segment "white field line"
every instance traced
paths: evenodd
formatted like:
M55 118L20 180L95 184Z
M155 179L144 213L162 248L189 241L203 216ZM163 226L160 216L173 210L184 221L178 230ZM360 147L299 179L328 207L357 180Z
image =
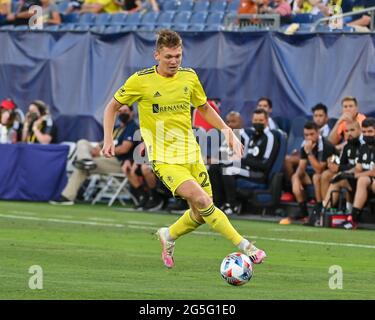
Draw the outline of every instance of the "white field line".
M115 221L114 219L104 218L97 218L91 217L93 218L88 218L88 220L97 221L109 222L113 222Z
M32 215L37 215L37 214L36 212L20 211L9 211L9 213L17 214Z
M18 219L25 220L42 221L59 223L88 225L99 226L111 227L122 228L126 227L134 229L155 230L155 227L134 225L116 224L104 223L87 221L71 220L55 219L34 217L0 214L0 218ZM293 243L299 243L316 245L352 247L361 248L371 249L375 249L375 245L371 245L348 243L344 243L330 242L318 241L304 240L281 238L263 237L255 236L251 236L243 235L248 238L263 240L282 242ZM212 232L208 232L194 231L194 234L214 236L219 236L219 234Z

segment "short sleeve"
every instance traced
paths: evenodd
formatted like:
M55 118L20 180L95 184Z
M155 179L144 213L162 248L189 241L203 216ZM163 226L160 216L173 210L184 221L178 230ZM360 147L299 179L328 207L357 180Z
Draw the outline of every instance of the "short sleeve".
M307 159L308 158L306 153L303 147L300 149L301 160L302 159Z
M118 89L114 96L114 99L118 101L120 104L125 105L131 105L135 102L139 100L141 96L141 92L137 74L133 74L132 76L128 78L126 82Z
M194 107L196 108L203 105L207 102L207 97L202 86L200 81L197 75L195 73L194 75L194 83L193 90L191 98L191 101Z

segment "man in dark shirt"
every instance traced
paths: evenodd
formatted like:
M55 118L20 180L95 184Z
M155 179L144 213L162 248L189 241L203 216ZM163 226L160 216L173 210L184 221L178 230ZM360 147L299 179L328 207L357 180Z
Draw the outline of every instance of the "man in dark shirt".
M366 118L362 124L362 131L365 144L360 148L358 162L355 168L355 177L357 180L357 186L354 199L353 208L351 212L352 216L352 224L345 227L351 229L356 229L363 209L370 193L375 194L375 118Z
M344 188L349 191L347 198L347 206L350 206L353 202L353 198L356 187L356 180L354 177L354 170L359 154L360 149L364 142L361 136L361 127L357 121L347 122L345 133L347 142L339 158L336 154L331 156L328 162L328 168L322 175L322 180L328 179L331 182L326 192L322 193L325 199L322 204L323 206L322 210L313 213L310 223L313 225L321 225L320 217L327 208L334 207L338 200L338 193L341 188Z
M221 184L224 188L225 199L225 203L222 210L228 215L235 213L239 213L240 208L236 200L236 188L254 188L254 183L260 183L265 184L267 181L268 174L276 158L279 147L279 143L273 132L268 128L268 113L263 109L256 109L253 114L252 120L254 129L252 134L248 131L250 137L245 145L245 151L240 163L233 163L223 165L221 175Z
M353 1L346 1L347 6L343 6L343 9L344 13L353 11L357 11L372 7L375 7L375 0L355 0ZM353 16L352 17L352 21L346 25L356 27L354 26L364 27L368 27L369 29L371 22L371 15L370 11L365 13L360 14Z
M136 146L134 139L134 133L139 129L133 119L133 112L126 106L124 106L119 116L120 121L120 125L114 129L113 136L115 147L115 157L111 158L104 157L101 153L101 145L94 147L88 140L80 140L77 144L77 160L72 164L76 167L73 171L72 175L69 177L68 182L60 197L57 201L51 201L50 204L72 205L82 184L90 174L99 174L122 173L121 166L125 161L133 159L133 152Z
M295 219L302 219L306 223L308 214L306 198L307 198L306 189L314 183L315 191L315 196L318 203L322 201L320 193L319 180L316 176L320 176L327 166L327 160L331 155L335 153L335 148L328 140L320 135L318 125L312 121L308 121L304 127L304 141L300 152L301 156L298 167L295 174L292 177L292 183L293 193L299 205L300 213ZM279 224L288 224L292 223L293 217L288 217L281 220ZM311 168L307 168L309 164Z

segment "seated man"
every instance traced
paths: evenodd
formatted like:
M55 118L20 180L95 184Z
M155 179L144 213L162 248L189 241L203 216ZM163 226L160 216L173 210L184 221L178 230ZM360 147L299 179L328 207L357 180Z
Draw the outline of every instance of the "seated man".
M342 105L342 115L337 121L335 125L332 129L330 134L328 138L331 143L335 146L337 150L341 151L346 143L345 136L346 122L357 121L361 125L366 116L358 112L358 103L356 98L348 96L343 98L341 103Z
M120 125L114 128L113 138L115 143L115 153L116 157L106 158L100 154L101 146L93 147L89 141L85 140L81 140L77 142L77 160L73 163L76 168L73 171L60 197L57 201L50 201L51 204L72 205L76 199L79 189L88 176L92 174L99 174L122 173L121 167L123 162L133 158L133 151L136 145L135 141L133 140L134 134L138 128L138 127L133 119L133 113L128 106L124 106L120 111L119 117L120 121Z
M337 155L332 155L328 162L328 169L323 172L321 182L321 193L324 198L323 207L319 213L319 211L313 212L312 218L309 223L312 225L322 225L322 221L319 219L326 208L334 207L336 205L338 198L338 193L342 187L349 191L347 199L347 205L353 203L352 195L354 195L356 187L356 180L354 177L354 171L357 160L360 155L360 149L364 142L361 137L361 128L358 122L354 121L347 123L346 128L347 142L339 158ZM328 182L329 187L324 186Z
M285 158L284 164L285 176L285 192L282 196L281 201L293 201L294 197L292 193L291 179L299 163L300 157L299 150L296 150L289 154ZM321 136L325 138L328 137L330 130L328 123L329 119L327 106L322 103L318 103L311 109L313 116L313 122L317 124Z
M279 147L279 143L273 132L268 128L268 113L262 109L256 109L253 114L252 121L255 131L248 141L245 147L247 151L239 164L234 163L223 166L218 178L219 182L224 188L224 198L225 203L222 210L228 215L235 213L239 213L240 208L236 200L236 188L238 187L246 189L253 188L254 183L267 183L268 173L272 166L276 158ZM211 184L213 185L211 177Z
M320 187L317 185L318 179L314 178L315 174L320 174L327 168L327 160L335 151L335 149L331 143L320 135L318 124L312 121L308 121L304 126L304 141L300 150L301 158L296 172L292 177L292 185L293 193L299 205L299 215L296 217L288 217L280 221L280 224L290 224L295 219L301 219L305 222L307 222L308 212L306 198L307 198L306 189L314 183L315 191ZM320 193L315 193L316 199L318 203L322 201L320 198ZM311 171L307 168L309 163L311 166Z
M223 166L231 164L233 162L230 160L231 152L229 147L227 144L226 140L221 137L219 142L219 146L217 150L213 150L213 152L208 159L208 163L210 164L208 171L209 174L213 192L213 200L216 206L223 208L224 204L227 202L226 199L224 187L222 181L222 174ZM225 120L228 126L237 133L239 134L241 141L243 145L248 144L249 139L249 132L243 128L243 120L239 112L234 111L230 111L226 116ZM215 154L215 151L218 151L218 154Z
M84 13L88 12L95 13L115 13L120 11L120 6L117 5L114 1L115 0L85 0L81 8L80 13Z
M345 227L349 229L356 229L363 209L370 193L373 195L375 194L375 118L368 118L363 121L362 126L363 137L365 144L361 147L355 171L355 177L357 181L355 196L352 211L351 210L352 218L352 223Z
M266 97L262 97L258 99L257 104L257 108L261 108L268 112L268 119L269 129L272 130L278 129L278 125L275 122L271 117L272 111L272 100Z
M371 21L373 18L371 12L366 12L364 13L352 16L352 21L346 25L351 26L360 31L364 30L369 31L369 30L371 26ZM353 1L347 1L347 5L343 8L344 13L353 11L357 11L361 10L375 6L375 1L373 0L355 0Z
M29 105L28 110L29 110L25 117L25 121L23 125L22 138L22 142L32 143L49 144L54 142L56 138L57 130L55 125L49 112L47 105L43 101L39 100L35 100Z
M146 155L145 163L139 163L135 161L133 163L129 160L125 161L122 167L122 170L127 177L132 188L133 193L136 198L137 203L136 208L140 210L156 211L162 208L164 204L163 198L158 194L156 189L158 180L151 167L148 160ZM139 145L139 149L141 153L141 156L145 154L145 148L144 143Z

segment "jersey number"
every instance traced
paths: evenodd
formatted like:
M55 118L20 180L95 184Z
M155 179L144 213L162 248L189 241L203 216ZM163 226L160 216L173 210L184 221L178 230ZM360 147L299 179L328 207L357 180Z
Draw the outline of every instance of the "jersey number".
M204 177L202 182L201 185L203 187L208 187L209 185L208 181L207 183L208 177L208 176L207 172L201 172L199 175L199 177L203 177L202 176Z

